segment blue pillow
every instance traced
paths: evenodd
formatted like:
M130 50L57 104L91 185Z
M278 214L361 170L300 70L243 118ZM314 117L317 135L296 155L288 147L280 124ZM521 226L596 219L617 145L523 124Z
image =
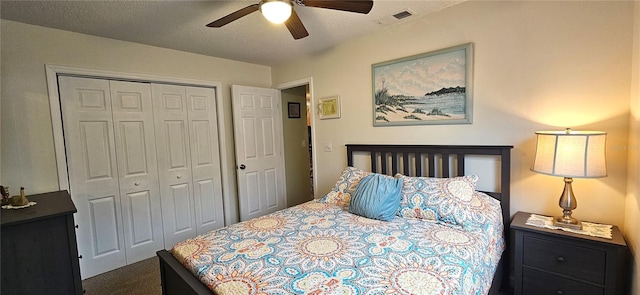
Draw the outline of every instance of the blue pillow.
M370 174L361 179L358 185L349 205L349 212L355 214L369 218L386 221L392 220L395 216L399 207L400 203L402 188L402 178L395 178L380 174Z

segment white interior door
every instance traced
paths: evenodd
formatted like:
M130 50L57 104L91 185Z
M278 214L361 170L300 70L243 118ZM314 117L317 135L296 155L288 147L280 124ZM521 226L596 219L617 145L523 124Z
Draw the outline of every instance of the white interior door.
M241 220L246 220L277 211L286 207L286 200L282 127L281 103L280 92L275 89L270 89L232 85L232 100L235 144L239 202Z
M190 154L186 91L184 86L157 84L152 84L152 90L157 147L158 165L164 232L165 248L169 249L179 242L192 237L196 235L196 226Z
M116 150L123 221L126 262L130 264L154 256L156 251L164 248L163 230L156 155L153 113L150 84L118 81L110 81Z
M70 77L58 77L59 85L70 187L70 192L78 211L76 214L78 249L81 256L80 262L81 276L87 278L125 265L126 263L117 166L109 81L105 80Z
M218 137L216 103L214 88L186 87L186 92L188 112L189 131L193 187L194 191L196 230L198 235L224 226L224 218L222 192L220 155Z

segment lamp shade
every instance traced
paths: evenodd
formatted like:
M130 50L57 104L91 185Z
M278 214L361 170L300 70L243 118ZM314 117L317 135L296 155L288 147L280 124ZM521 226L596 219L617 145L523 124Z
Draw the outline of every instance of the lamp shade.
M549 175L576 178L595 178L607 176L605 154L606 133L598 131L572 131L568 129L565 131L542 131L536 132L537 138L535 157L531 171Z
M265 0L261 2L260 9L264 17L271 22L275 24L280 24L284 22L291 16L292 12L292 5L289 1L273 0Z

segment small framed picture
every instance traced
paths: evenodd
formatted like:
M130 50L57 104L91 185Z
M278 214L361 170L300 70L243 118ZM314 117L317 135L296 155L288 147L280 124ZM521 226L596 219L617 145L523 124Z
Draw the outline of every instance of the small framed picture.
M288 102L288 118L301 118L300 107L301 104L300 103L292 102Z
M319 99L318 112L321 119L327 119L340 118L340 103L339 96L333 96L331 97Z

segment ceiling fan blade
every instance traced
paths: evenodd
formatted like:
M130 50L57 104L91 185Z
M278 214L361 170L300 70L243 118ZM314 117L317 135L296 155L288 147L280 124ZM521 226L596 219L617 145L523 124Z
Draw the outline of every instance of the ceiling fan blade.
M348 0L344 1L340 0L303 0L301 1L304 6L322 8L338 10L365 14L369 13L373 6L373 0Z
M256 11L259 10L259 4L254 4L249 6L248 6L232 13L219 19L212 22L206 25L208 27L221 27L229 23L247 15Z
M292 10L292 13L288 20L284 23L292 35L295 40L297 40L308 36L309 34L295 11L296 10Z

